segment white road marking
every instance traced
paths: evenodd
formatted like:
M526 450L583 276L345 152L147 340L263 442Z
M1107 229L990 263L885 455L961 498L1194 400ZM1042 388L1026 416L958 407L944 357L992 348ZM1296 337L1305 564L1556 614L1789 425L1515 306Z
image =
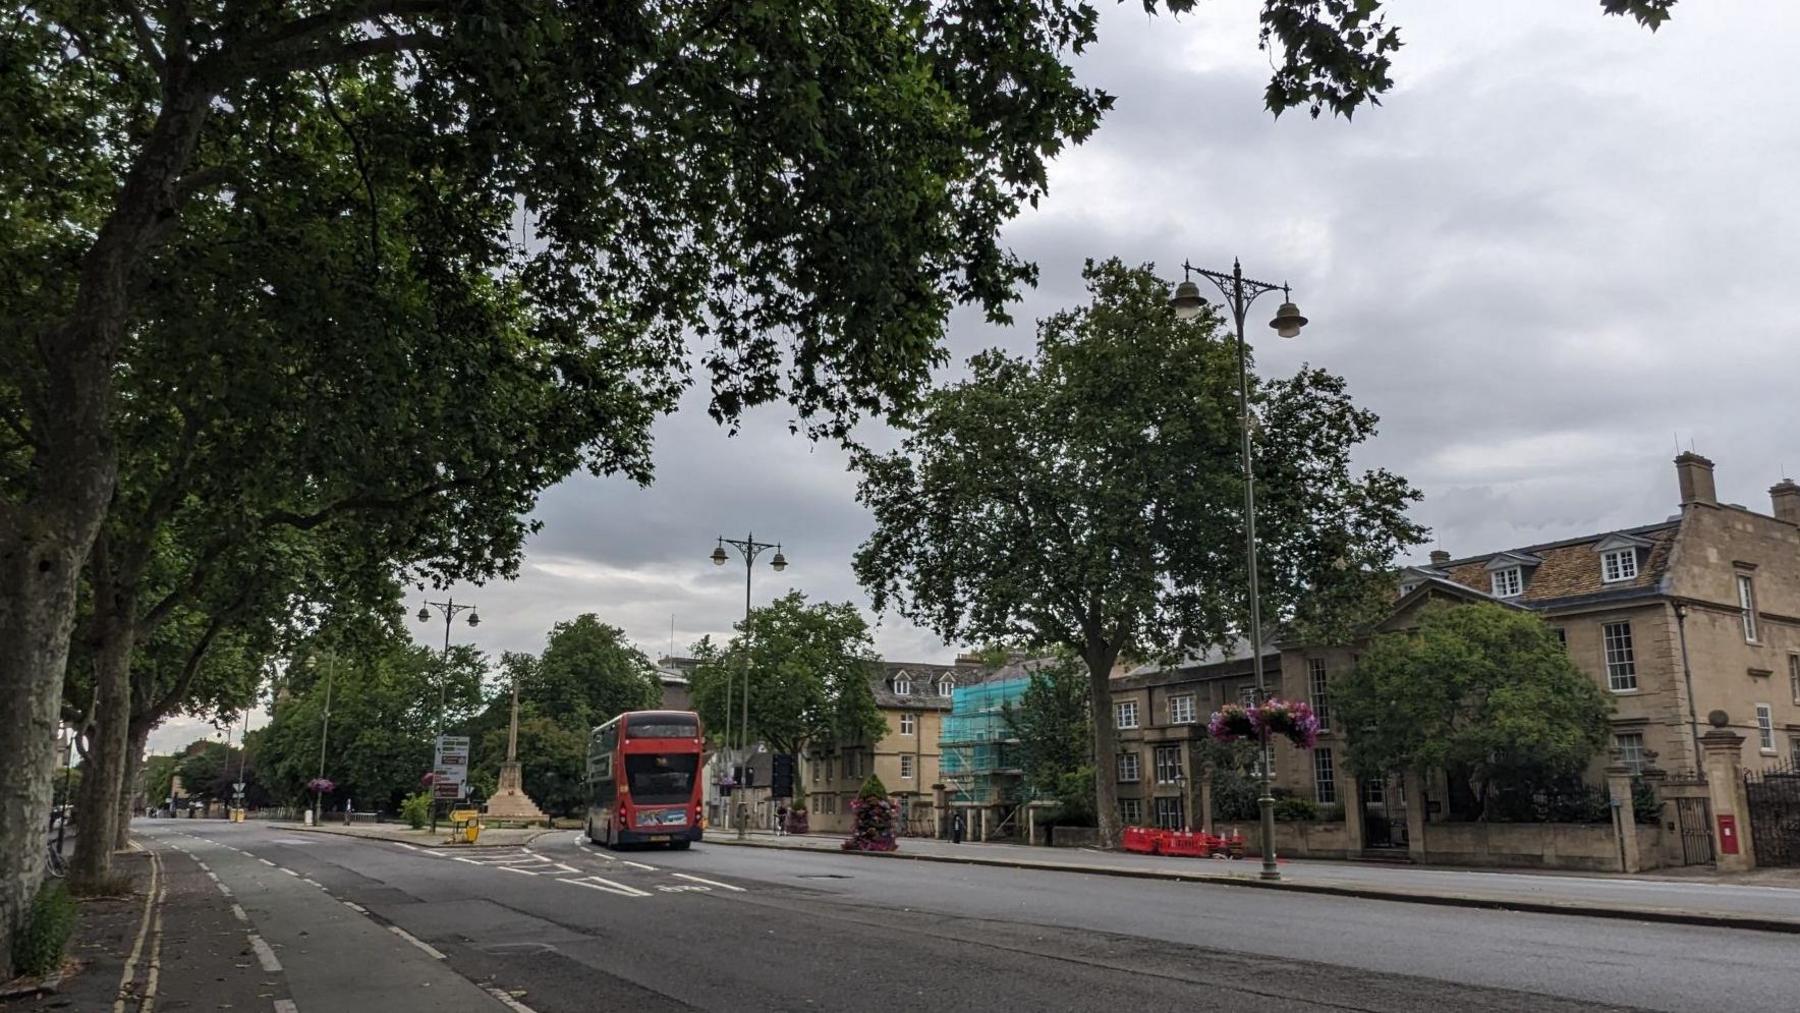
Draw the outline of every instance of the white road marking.
M499 1001L516 1013L537 1013L529 1007L515 999L503 989L496 986L488 986L486 990Z
M298 1013L298 1006L292 999L278 999L273 1002L274 1013Z
M135 981L135 967L141 954L153 920L153 909L159 897L159 886L161 866L160 857L154 850L150 850L151 862L151 878L139 932L124 967L118 990L119 997L113 1007L114 1013L124 1013L125 996Z
M574 880L565 882L577 882L586 885L590 882L603 885L603 888L609 888L614 891L623 893L629 896L643 897L652 896L648 892L597 876L590 876L585 880Z
M209 878L218 883L219 879L216 873L209 869L205 869L204 871Z
M231 907L232 912L235 917L242 922L248 923L249 919L247 913L239 904L233 903Z
M206 862L198 860L196 860L198 867L204 872L210 873L210 868Z
M215 884L221 893L223 895L227 897L233 896L232 892L228 886L221 881L215 880Z
M576 874L580 872L577 868L561 863L556 863L555 868L565 873Z
M416 947L420 949L435 959L446 960L447 956L422 940L414 936L398 926L389 926L390 930Z
M281 871L291 876L299 877L299 873L293 869L282 867Z
M744 888L692 875L677 872L671 874L677 877L696 882L736 892L747 892Z
M271 947L258 935L254 933L249 933L248 937L260 964L264 971L272 973L282 971L282 966Z
M390 842L401 848L410 851L418 851L419 849L411 845L401 842Z
M457 861L466 863L479 865L484 864L475 860L458 856L451 856Z
M621 864L648 871L656 871L657 867L646 864L633 861L620 859Z
M710 892L711 887L699 885L677 884L675 885L659 885L655 888L660 892L667 893L692 892Z
M276 867L276 863L272 861L265 858L259 858L258 860L263 864L272 867Z
M352 901L344 900L342 902L345 906L358 913L368 915L368 910L362 906Z
M539 873L532 871L518 868L511 866L498 866L499 871L504 871L531 876L535 876Z

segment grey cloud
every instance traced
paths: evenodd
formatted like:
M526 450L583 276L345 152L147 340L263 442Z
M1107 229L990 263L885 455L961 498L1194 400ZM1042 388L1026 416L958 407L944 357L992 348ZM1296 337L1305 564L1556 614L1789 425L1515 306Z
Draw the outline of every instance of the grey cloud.
M1058 160L1050 197L1007 229L1009 244L1041 266L1041 281L1014 306L1016 327L996 328L966 309L950 318L948 379L970 353L991 345L1028 351L1037 318L1084 299L1078 269L1087 256L1155 262L1171 278L1184 258L1224 268L1238 255L1250 275L1288 281L1313 322L1299 342L1278 343L1255 324L1259 371L1280 375L1309 362L1346 375L1357 398L1383 416L1383 431L1361 458L1407 475L1427 493L1416 514L1459 555L1661 519L1674 510L1673 433L1718 461L1721 496L1761 509L1782 464L1800 474L1799 345L1790 265L1800 261L1800 222L1789 177L1800 156L1788 50L1800 13L1784 5L1688 4L1655 36L1567 0L1507 0L1503 16L1491 5L1415 4L1396 10L1409 44L1398 56L1396 93L1349 124L1291 114L1273 122L1260 108L1268 58L1255 50L1254 5L1206 5L1194 17L1146 20L1130 5L1103 8L1101 42L1078 66L1082 77L1119 97L1096 136ZM487 649L537 649L551 622L590 610L622 626L650 652L665 650L673 613L677 646L727 631L742 611L741 567L713 568L705 557L718 533L783 540L795 565L784 574L757 571L759 602L796 586L819 598L867 602L849 572L849 556L869 528L840 450L788 436L783 412L757 413L741 436L729 439L691 402L657 428L657 485L644 491L615 480L573 478L545 496L520 580L474 591L486 620L473 639ZM953 649L890 615L877 627L877 645L892 656L946 661ZM870 426L864 438L880 446L893 436Z

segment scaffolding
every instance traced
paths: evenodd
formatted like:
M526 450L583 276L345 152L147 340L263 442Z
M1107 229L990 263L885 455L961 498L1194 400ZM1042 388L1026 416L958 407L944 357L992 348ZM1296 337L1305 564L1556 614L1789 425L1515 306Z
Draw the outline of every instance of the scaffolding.
M1024 799L1023 771L1019 764L1019 740L1006 719L1007 708L1019 706L1030 679L1020 677L1000 679L954 689L951 712L945 719L940 741L940 768L951 804L995 808L1003 827Z

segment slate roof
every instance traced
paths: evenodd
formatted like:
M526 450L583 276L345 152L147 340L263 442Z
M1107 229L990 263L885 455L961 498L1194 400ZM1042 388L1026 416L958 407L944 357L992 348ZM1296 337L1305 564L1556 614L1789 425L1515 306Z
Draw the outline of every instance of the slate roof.
M1540 565L1524 567L1524 587L1522 595L1505 600L1534 608L1571 604L1584 599L1600 600L1654 594L1666 569L1679 524L1671 521L1451 560L1444 564L1414 567L1415 572L1443 574L1444 579L1486 594L1491 591L1490 561L1504 553L1541 558ZM1647 541L1648 549L1640 553L1637 577L1608 584L1602 581L1601 556L1595 546L1619 533Z
M937 685L942 678L949 677L957 687L983 681L989 670L977 665L955 665L884 661L873 667L869 677L876 704L881 708L948 711L952 709L952 697L938 695ZM912 693L905 695L897 694L893 688L894 680L903 673L908 676L912 684Z

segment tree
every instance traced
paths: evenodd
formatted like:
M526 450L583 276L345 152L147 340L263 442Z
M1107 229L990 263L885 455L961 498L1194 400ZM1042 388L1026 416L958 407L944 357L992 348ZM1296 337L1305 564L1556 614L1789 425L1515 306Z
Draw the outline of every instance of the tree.
M1494 787L1507 783L1540 784L1579 775L1591 758L1607 744L1611 706L1603 691L1576 667L1566 650L1537 615L1495 604L1436 605L1421 611L1416 629L1377 635L1333 694L1333 710L1347 734L1348 760L1359 778L1379 778L1391 772L1444 769L1452 780L1470 786L1478 811L1488 811Z
M736 739L741 722L746 666L749 685L748 716L749 741L766 743L775 753L798 754L811 742L875 741L886 729L868 681L879 664L865 619L851 602L808 604L804 593L792 591L768 605L751 611L747 624L722 650L706 638L693 651L699 663L690 681L694 705L710 734L721 736L727 724L726 706L728 694L733 712L728 717Z
M1057 799L1061 804L1061 818L1081 825L1094 818L1093 726L1087 674L1077 658L1066 657L1032 668L1026 689L1017 706L1008 705L1005 717L1010 731L1019 739L1020 761L1027 787L1040 797Z
M930 394L896 453L859 455L859 498L874 514L875 529L854 558L856 574L875 600L952 641L1013 638L1072 651L1087 665L1095 769L1111 772L1115 749L1108 676L1120 654L1143 658L1238 638L1247 625L1236 347L1212 315L1179 322L1168 305L1169 288L1147 268L1131 269L1115 260L1086 266L1092 306L1055 314L1041 323L1035 360L988 351L970 360L970 379ZM1382 470L1353 474L1350 453L1374 433L1375 416L1353 405L1340 378L1308 367L1289 379L1257 380L1252 388L1264 615L1280 620L1306 616L1303 602L1352 598L1422 533L1403 513L1417 494L1399 477ZM1104 844L1116 842L1118 823L1114 778L1096 777L1096 812Z
M487 667L480 653L465 645L452 646L447 664L439 652L412 643L401 630L390 628L382 639L354 653L342 652L335 662L324 775L337 785L335 794L370 809L396 810L405 796L418 790L421 777L431 770L433 732L458 728L482 705L482 683ZM296 803L311 803L305 784L319 774L326 674L323 666L290 665L270 726L251 735L253 753L262 758L267 783L275 798ZM442 716L438 709L440 688L445 702ZM297 657L313 653L302 644Z
M589 730L625 711L654 708L660 701L660 688L653 665L642 651L630 643L621 629L601 622L596 615L589 613L553 625L543 652L534 663L514 654L507 658L519 673L522 707L529 703L541 714L554 717L563 726L581 732L584 741Z

